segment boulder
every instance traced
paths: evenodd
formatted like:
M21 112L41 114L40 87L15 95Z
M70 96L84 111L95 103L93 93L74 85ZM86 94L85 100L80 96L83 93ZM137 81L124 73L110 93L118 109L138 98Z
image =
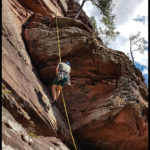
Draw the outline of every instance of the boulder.
M60 150L69 150L62 142L62 141L55 137L48 137L38 136L34 134L33 134L31 130L26 132L26 131L13 117L3 106L2 108L2 149L5 150L9 150L7 149L13 150L17 149L22 150L27 150L25 149L32 150L39 150L43 149L46 150L51 150L55 149Z
M71 77L72 87L64 86L64 94L72 128L75 135L83 149L89 150L93 149L94 150L100 149L105 150L109 149L116 150L116 149L121 150L144 150L148 149L148 103L147 105L148 97L148 90L141 72L133 64L126 55L122 52L108 48L101 42L94 37L93 36L90 31L86 30L79 26L74 25L74 19L70 27L67 22L61 18L62 25L59 26L59 32L61 53L62 61L70 61L72 70ZM37 26L32 28L24 27L23 36L27 46L33 62L37 65L38 71L42 81L48 86L48 83L52 83L55 75L55 68L58 62L57 47L57 38L56 29L53 25L49 28L45 28ZM58 101L58 107L65 116L61 96ZM32 20L29 25L32 24ZM42 25L45 27L45 24Z
M37 20L32 18L40 18L38 14L34 15L32 15L26 22L23 26L23 30L22 34L27 47L35 64L37 64L40 69L44 64L45 67L47 63L50 62L47 58L52 60L56 60L58 58L57 53L58 55L57 47L58 49L57 31L56 30L55 21L50 25L48 26L45 22L44 24L43 19L41 19ZM60 39L64 38L60 42L61 50L65 52L62 53L62 57L67 54L68 55L72 55L74 49L76 49L76 51L82 47L82 43L83 43L85 47L88 36L93 34L89 31L88 27L81 22L70 18L58 18L59 33ZM84 36L84 39L79 37ZM47 38L47 41L44 40ZM43 17L43 18L47 19L44 17Z
M3 90L2 105L12 114L16 121L20 123L27 131L32 124L34 134L40 136L44 136L49 137L53 136L58 137L63 141L68 143L72 142L70 138L70 134L68 129L67 124L64 118L61 114L59 110L55 107L52 108L50 103L51 99L51 90L48 90L45 86L40 80L36 70L29 56L21 36L21 22L15 12L14 5L13 8L9 0L3 1L2 2L2 9L3 13L2 18L2 78Z
M76 15L80 7L80 5L77 1L73 0L65 0L67 1L68 9L67 14L64 16L74 18ZM85 10L82 10L78 18L76 19L79 20L80 20L85 24L94 32L93 27L89 19L89 18L84 11Z

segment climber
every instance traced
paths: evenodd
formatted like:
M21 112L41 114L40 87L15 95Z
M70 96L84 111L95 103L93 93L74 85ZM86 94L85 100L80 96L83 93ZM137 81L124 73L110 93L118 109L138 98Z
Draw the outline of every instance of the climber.
M61 88L65 85L71 85L70 80L70 75L71 69L70 64L68 61L64 63L63 62L58 64L56 68L56 76L54 80L54 82L52 86L52 92L53 100L51 104L52 104L52 106L56 105L57 104L57 100L60 94Z

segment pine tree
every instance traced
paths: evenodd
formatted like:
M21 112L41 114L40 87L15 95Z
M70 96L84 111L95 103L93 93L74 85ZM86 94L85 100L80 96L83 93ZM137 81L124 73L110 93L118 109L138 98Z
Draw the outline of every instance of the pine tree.
M114 30L116 29L114 22L115 17L116 16L112 14L112 12L114 5L112 4L112 0L83 0L79 9L74 19L77 19L80 14L83 7L86 1L91 1L91 3L97 7L100 12L101 16L102 14L102 19L100 20L102 24L102 25L98 30L97 28L95 18L93 16L90 18L91 22L92 23L95 30L96 35L99 35L102 39L105 45L109 45L112 41L114 41L119 34L119 32Z
M134 59L133 52L137 51L141 51L139 52L144 53L145 48L146 50L146 45L147 43L145 39L145 38L140 36L140 32L139 32L135 34L131 34L129 38L130 44L130 50L131 58L133 62L134 65Z

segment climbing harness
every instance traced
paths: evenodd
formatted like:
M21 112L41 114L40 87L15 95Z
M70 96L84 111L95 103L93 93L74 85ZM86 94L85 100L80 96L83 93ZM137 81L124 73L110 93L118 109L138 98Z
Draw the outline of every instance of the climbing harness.
M70 133L74 147L75 147L75 150L77 150L77 148L74 138L71 127L68 114L67 110L64 96L62 88L61 89L61 93L64 107L67 120L69 128ZM56 14L55 12L56 18L56 26L57 38L58 52L59 59L59 63L61 63L61 52L60 47L59 32L58 25L57 12L57 8L56 10Z

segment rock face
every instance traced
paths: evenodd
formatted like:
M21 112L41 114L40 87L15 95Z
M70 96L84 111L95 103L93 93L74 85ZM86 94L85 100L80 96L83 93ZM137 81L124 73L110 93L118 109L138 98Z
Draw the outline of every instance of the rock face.
M67 1L68 9L66 16L69 17L74 18L76 15L80 7L80 4L77 2L73 0L65 0ZM93 27L90 21L89 20L89 19L84 11L82 10L78 18L76 18L80 20L90 28L93 29Z
M92 32L92 28L81 19L81 21L67 17L63 17L67 11L67 8L71 10L71 6L64 0L58 0L58 7L54 8L56 1L52 1L40 0L36 1L32 0L28 1L16 0L2 0L2 7L3 14L2 19L2 101L3 109L2 114L3 120L2 127L2 145L3 149L17 149L21 150L30 149L36 150L69 149L62 143L65 143L69 148L72 143L66 121L61 96L58 100L58 109L50 104L51 97L49 88L52 83L55 76L55 68L58 62L56 24L54 14L55 8L59 13L58 21L62 61L70 61L72 70L71 75L71 87L65 86L63 91L70 120L73 131L80 149L87 150L148 150L148 90L141 72L132 63L124 53L110 49L103 45L102 41L97 39Z
M33 150L33 149L40 150L42 149L47 150L52 150L56 149L65 150L69 150L60 140L54 137L50 137L36 136L33 134L31 134L31 130L26 132L24 128L19 124L16 121L10 113L3 107L2 108L2 138L3 136L2 145L2 149L5 150L11 149L12 150L18 149L21 150L26 150L24 149Z
M71 143L70 135L68 129L65 119L57 108L52 108L50 104L51 97L48 90L39 79L39 78L27 52L23 41L21 35L21 28L22 24L25 19L24 15L26 8L17 1L8 1L3 0L2 3L2 9L3 13L2 20L2 75L3 91L2 104L13 116L17 122L23 126L27 131L32 125L33 130L32 131L35 135L49 137L54 136L59 138L66 143ZM4 139L4 143L6 147L10 145L5 144L7 143L7 139ZM18 7L19 9L14 9ZM33 12L29 13L32 14Z
M39 13L46 16L53 17L54 17L57 12L58 17L59 16L64 16L64 15L67 11L68 8L66 3L65 0L38 0L34 1L36 0L18 0L18 1L22 6L26 8L27 12L29 10L35 13ZM16 5L17 1L17 0L13 0L13 1ZM56 2L59 1L59 3Z
M123 150L129 149L130 150L141 150L147 149L148 138L147 133L147 111L148 107L147 102L148 94L147 87L140 71L136 68L125 54L121 52L111 50L104 46L101 42L94 38L91 32L85 28L81 28L79 24L74 25L69 21L62 21L64 18L58 18L59 31L60 35L60 41L62 56L62 61L69 60L72 68L71 79L72 83L72 87L65 87L64 92L73 130L80 144L85 149L100 149L105 150L109 149L116 150L116 149ZM38 71L42 80L45 84L53 81L55 69L58 60L57 51L57 43L56 28L52 25L50 28L44 24L42 26L38 26L39 22L34 22L34 28L32 25L33 21L29 19L28 23L24 28L23 33L25 41L32 59L33 59L34 63L38 65ZM63 105L60 98L58 102L60 110L64 113Z

